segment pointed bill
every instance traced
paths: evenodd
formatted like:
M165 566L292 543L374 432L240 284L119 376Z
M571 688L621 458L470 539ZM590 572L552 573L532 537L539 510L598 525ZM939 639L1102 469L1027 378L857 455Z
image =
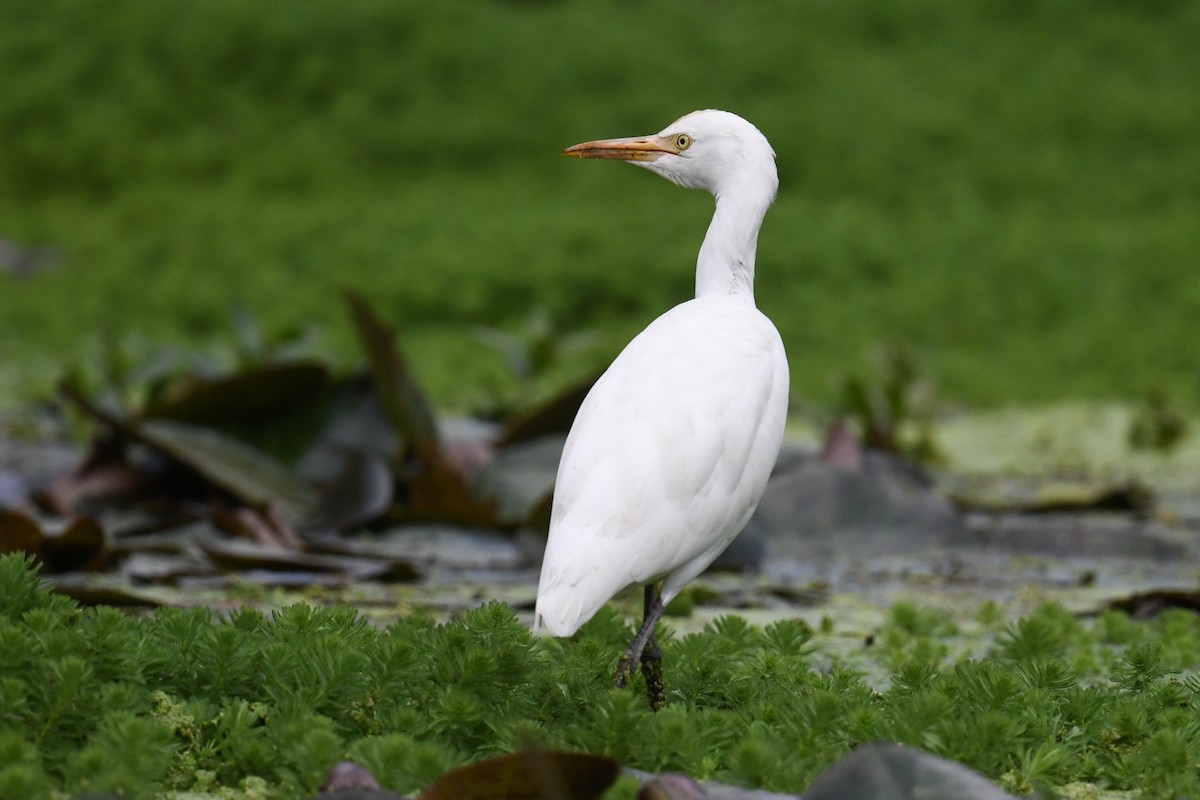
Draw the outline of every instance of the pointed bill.
M571 157L591 159L612 159L641 162L652 162L666 154L678 154L679 150L667 138L657 135L598 140L581 143L564 149L561 154Z

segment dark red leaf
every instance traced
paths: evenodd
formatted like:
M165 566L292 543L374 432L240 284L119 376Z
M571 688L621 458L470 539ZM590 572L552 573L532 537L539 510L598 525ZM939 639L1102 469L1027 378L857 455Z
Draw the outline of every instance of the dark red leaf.
M419 800L593 800L602 796L618 777L619 765L612 758L580 753L530 750L480 761L444 775L419 796Z

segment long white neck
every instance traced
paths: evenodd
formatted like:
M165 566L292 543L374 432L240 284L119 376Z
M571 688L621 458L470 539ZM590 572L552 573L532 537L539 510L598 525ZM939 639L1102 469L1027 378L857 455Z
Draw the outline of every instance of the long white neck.
M696 298L724 295L743 298L753 306L754 302L753 290L757 239L765 214L773 199L773 192L756 191L752 188L740 187L735 190L717 194L716 209L698 256L696 280Z

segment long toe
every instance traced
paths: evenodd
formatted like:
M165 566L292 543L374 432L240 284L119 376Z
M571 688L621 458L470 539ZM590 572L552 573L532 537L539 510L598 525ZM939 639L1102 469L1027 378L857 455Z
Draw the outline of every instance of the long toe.
M641 660L641 670L646 682L647 696L651 710L659 712L665 705L665 689L662 670L662 655L655 642L643 653Z
M633 674L633 663L627 654L623 654L620 658L618 664L614 677L614 687L618 689L625 689Z

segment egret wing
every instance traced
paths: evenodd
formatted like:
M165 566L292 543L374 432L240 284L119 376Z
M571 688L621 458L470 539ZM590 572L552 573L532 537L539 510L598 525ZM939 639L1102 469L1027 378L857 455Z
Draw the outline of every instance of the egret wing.
M551 525L539 589L538 614L552 630L577 627L622 588L661 577L713 550L708 562L737 534L758 500L778 450L786 401L786 365L777 331L754 307L738 301L692 300L664 314L630 343L588 395L568 436L557 479Z

